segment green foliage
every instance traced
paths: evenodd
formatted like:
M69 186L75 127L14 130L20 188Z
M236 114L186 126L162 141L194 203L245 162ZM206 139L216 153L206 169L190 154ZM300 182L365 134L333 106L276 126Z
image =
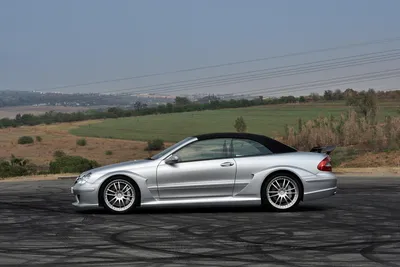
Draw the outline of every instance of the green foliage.
M56 158L62 157L67 155L66 154L64 151L60 150L56 150L55 152L54 150L53 156Z
M248 130L254 133L262 134L275 137L284 135L284 124L297 125L299 116L304 123L320 115L328 117L332 116L337 117L342 113L349 109L343 102L330 104L322 103L318 104L312 103L308 103L300 105L260 106L255 107L209 110L190 112L141 116L130 118L113 119L105 120L100 123L85 125L70 130L70 133L84 137L96 137L146 141L162 137L164 141L175 142L192 135L213 132L225 132L234 130L233 125L236 118L240 116L245 117ZM386 115L396 115L398 103L392 102L386 102L380 104L380 112L377 117L378 121L383 121Z
M147 151L155 151L164 149L164 141L161 139L156 139L152 140L149 140L147 143L147 147L144 149Z
M176 97L175 100L175 105L178 106L185 106L191 104L191 101L186 97Z
M15 127L23 125L28 125L49 124L63 122L69 122L98 119L114 118L151 115L171 113L176 113L223 109L238 108L265 105L312 102L318 103L322 100L329 101L339 101L360 96L366 92L358 92L351 89L346 89L343 93L340 89L333 91L327 90L322 97L315 92L307 96L296 97L291 95L278 97L265 98L257 96L253 99L223 100L214 95L207 96L195 101L191 101L185 97L177 97L174 104L170 103L150 107L145 104L138 101L134 103L132 109L125 109L117 107L112 107L106 110L91 110L84 112L80 112L66 113L50 111L40 115L26 114L19 114L13 119L4 118L0 120L0 128ZM378 91L376 95L381 100L391 99L390 100L400 99L400 90L386 92ZM85 103L94 103L88 99L99 97L97 96L81 94L73 101L82 101ZM59 97L68 98L76 98L72 93L71 95L55 96L58 98L47 102L52 103L53 101L60 102ZM104 96L95 99L96 104L102 103ZM3 101L0 96L0 107L2 103L9 104L11 100ZM123 96L120 101L127 101ZM51 97L49 96L38 95L41 97ZM0 92L0 95L5 92ZM22 99L18 96L17 99ZM111 104L107 103L108 107Z
M241 116L237 118L236 119L234 125L235 128L237 132L246 132L247 128L247 126L242 116Z
M366 92L361 92L358 96L354 97L349 97L346 101L347 105L355 107L355 110L360 114L368 121L371 123L375 123L376 121L377 112L378 108L378 98L376 92L372 89L371 89Z
M75 156L65 155L67 156L63 156L55 158L55 160L51 161L49 167L49 172L52 173L80 173L100 166L96 161L87 159L79 156Z
M27 159L19 158L18 158L13 155L12 155L10 160L0 160L0 178L12 177L19 176L31 175L36 173L37 169L36 165L30 163Z
M20 138L19 136L18 143L19 144L30 144L34 143L34 139L30 136L21 136Z
M40 136L36 136L36 140L37 142L41 142L42 141L42 137Z
M352 148L338 147L332 152L331 157L331 163L333 167L338 167L343 163L345 163L355 159L359 152L356 149Z
M105 150L105 155L111 155L114 153L112 151L108 150L106 152Z
M76 142L77 145L80 146L86 146L87 142L85 138L81 138L83 139L78 139Z

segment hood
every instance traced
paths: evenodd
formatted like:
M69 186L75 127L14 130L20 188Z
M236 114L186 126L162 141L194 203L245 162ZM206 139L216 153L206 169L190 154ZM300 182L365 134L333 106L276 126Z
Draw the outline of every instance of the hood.
M149 164L155 162L152 160L142 159L144 160L135 160L124 162L113 164L107 165L89 170L90 171L86 171L89 172L93 174L98 174L111 172L116 171L121 171L130 169L135 168L142 167Z

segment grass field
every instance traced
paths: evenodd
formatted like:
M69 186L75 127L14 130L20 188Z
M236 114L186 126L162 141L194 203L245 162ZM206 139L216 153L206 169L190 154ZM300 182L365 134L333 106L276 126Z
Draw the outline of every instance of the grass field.
M166 114L135 117L104 120L100 123L84 125L74 129L70 130L70 133L81 136L111 138L131 140L140 140L144 141L156 138L160 138L166 141L175 142L191 135L212 132L235 131L233 126L235 119L239 116L243 116L247 125L247 132L263 134L276 137L284 133L284 128L285 124L296 125L299 117L304 121L315 118L320 115L326 116L332 114L335 116L349 109L342 103L334 103L322 104L303 104L281 105L273 105L234 109L212 110L196 112ZM394 102L385 102L380 104L379 119L382 120L387 115L392 115L396 114L398 104Z

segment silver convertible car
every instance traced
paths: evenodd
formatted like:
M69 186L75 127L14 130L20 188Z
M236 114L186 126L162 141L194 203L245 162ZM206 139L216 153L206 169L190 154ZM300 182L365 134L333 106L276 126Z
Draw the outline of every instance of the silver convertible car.
M75 198L74 206L80 208L91 208L100 207L116 213L125 213L139 207L182 205L210 205L241 204L260 205L276 211L284 211L296 207L300 201L308 201L328 197L336 194L337 186L337 178L332 172L329 153L336 147L315 147L311 151L301 152L278 141L265 136L247 133L211 133L186 138L150 158L115 164L93 169L83 173L77 178L71 190Z

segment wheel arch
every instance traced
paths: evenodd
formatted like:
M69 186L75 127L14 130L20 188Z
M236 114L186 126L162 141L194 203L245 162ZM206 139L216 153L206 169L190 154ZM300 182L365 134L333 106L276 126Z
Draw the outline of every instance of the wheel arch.
M99 206L104 206L104 200L102 196L102 193L108 181L109 181L116 178L124 178L129 180L135 188L137 194L137 198L135 204L137 207L141 205L141 192L139 187L136 181L131 177L127 175L121 174L114 174L116 175L111 175L111 176L107 178L102 182L98 191L98 200Z
M304 193L304 186L303 182L296 173L293 172L288 170L277 170L267 175L264 179L261 185L260 192L260 196L262 196L262 192L264 185L268 179L269 178L275 175L281 174L284 175L289 175L293 178L296 179L300 186L300 200L303 201ZM261 201L265 201L262 199L261 197Z

